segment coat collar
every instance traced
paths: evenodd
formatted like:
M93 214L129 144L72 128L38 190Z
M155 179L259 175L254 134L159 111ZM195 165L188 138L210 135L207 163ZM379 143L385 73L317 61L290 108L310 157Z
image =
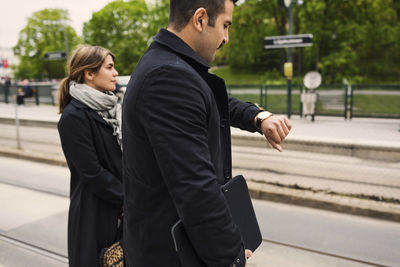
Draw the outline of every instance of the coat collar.
M71 99L70 103L75 107L79 109L88 109L90 108L78 100L72 97L71 98Z
M199 67L207 71L210 67L208 63L179 37L173 33L165 29L160 29L156 36L154 37L154 41L168 47L177 54L181 55L190 60L190 64L192 62Z

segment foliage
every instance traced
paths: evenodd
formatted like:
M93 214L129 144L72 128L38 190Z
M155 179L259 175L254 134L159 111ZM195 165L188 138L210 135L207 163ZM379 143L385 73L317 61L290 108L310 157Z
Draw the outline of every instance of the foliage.
M294 82L301 82L305 73L312 70L317 70L322 73L323 83L341 83L345 78L351 83L373 82L378 83L399 83L400 71L400 0L303 0L303 5L293 4L293 34L313 33L313 47L293 48ZM215 73L223 72L231 82L246 83L261 83L282 82L284 78L281 74L283 64L286 60L288 49L263 49L263 37L288 34L288 26L287 9L278 4L279 0L244 0L235 10L229 36L230 40L217 54L215 66L229 65L229 70L216 68ZM169 12L169 0L155 0L149 7L144 0L115 0L99 11L93 13L91 19L83 25L83 39L86 43L103 46L111 50L116 56L116 67L121 75L129 75L151 42L158 29L167 27ZM16 76L21 78L62 77L65 71L65 61L45 61L43 57L46 52L65 50L64 28L67 30L69 48L72 48L81 41L72 28L67 24L69 20L67 11L59 9L46 9L35 13L28 20L27 26L21 31L18 43L14 48L14 52L20 59L20 63L15 69Z
M66 51L66 45L65 36L68 41L69 54L72 47L79 43L79 38L72 27L68 25L69 17L67 10L59 9L45 9L34 13L28 20L28 24L20 31L19 38L17 45L13 49L15 55L19 57L20 63L15 69L15 74L16 78L60 78L65 76L65 68L66 60L54 61L46 61L44 57L45 53L55 51ZM65 35L65 29L67 32Z
M154 5L150 7L149 13L148 28L148 32L150 37L154 36L158 31L161 28L167 28L168 24L169 14L169 0L156 0Z
M247 69L251 71L263 69L280 71L280 63L282 59L282 51L265 51L263 48L263 37L270 35L279 35L281 30L280 21L283 12L274 2L268 1L268 5L265 5L264 1L249 0L240 6L235 8L233 19L233 23L230 29L230 41L220 52L217 58L217 63L221 64L225 63L229 64L232 68L238 70ZM265 14L272 14L276 12L276 18L267 16Z
M126 2L121 0L117 0L108 4L101 10L93 13L91 18L88 22L84 23L83 30L83 36L84 42L94 45L99 45L109 49L115 54L116 58L115 66L120 75L128 75L131 73L147 47L149 36L146 26L148 18L148 9L144 0L133 0Z
M293 34L311 33L314 37L312 47L300 48L293 48L294 76L302 76L310 70L317 70L321 72L325 83L341 82L345 77L351 82L399 82L400 67L398 63L400 59L400 0L305 0L302 5L293 4ZM287 11L278 5L278 1L264 0L247 0L240 6L236 8L230 36L230 44L218 59L223 63L228 64L234 69L248 69L262 71L280 70L282 64L285 60L285 49L263 50L262 45L264 36L286 35L288 31Z

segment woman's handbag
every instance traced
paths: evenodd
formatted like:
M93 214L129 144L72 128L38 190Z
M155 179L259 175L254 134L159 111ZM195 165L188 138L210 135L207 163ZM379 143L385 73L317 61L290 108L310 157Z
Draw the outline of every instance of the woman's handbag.
M122 242L122 224L123 216L122 214L118 220L118 222L117 237L118 241L112 244L111 246L101 249L100 254L99 262L101 267L124 267L124 258Z
M122 267L124 266L123 249L122 244L122 240L119 240L110 246L106 248L103 248L100 253L100 266L105 267Z

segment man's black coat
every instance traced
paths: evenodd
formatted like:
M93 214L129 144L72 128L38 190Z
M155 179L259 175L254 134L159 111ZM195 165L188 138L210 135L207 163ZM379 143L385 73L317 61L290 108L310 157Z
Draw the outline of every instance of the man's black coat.
M78 267L89 266L98 266L99 250L114 243L117 235L117 222L120 215L123 202L122 173L122 153L116 138L113 134L113 129L101 116L79 101L73 98L64 110L58 124L58 128L64 153L71 173L70 194L70 203L68 223L68 243L69 265Z
M135 69L127 88L123 106L123 176L125 193L124 212L124 249L127 266L167 266L171 267L180 266L171 235L171 227L180 218L197 253L207 266L230 266L235 260L236 266L244 266L244 253L241 237L237 227L233 222L220 186L231 178L231 152L230 125L251 131L256 131L253 120L259 109L254 105L228 97L224 81L216 76L208 73L208 64L177 36L162 28Z

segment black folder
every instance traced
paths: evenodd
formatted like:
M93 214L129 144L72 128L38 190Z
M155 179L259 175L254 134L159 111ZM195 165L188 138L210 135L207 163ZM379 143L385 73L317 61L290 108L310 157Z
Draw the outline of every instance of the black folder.
M242 175L238 175L229 181L221 187L226 199L233 218L234 223L238 226L244 243L245 249L249 249L254 252L262 242L262 236L260 230L245 180ZM177 252L183 267L204 267L205 265L197 255L187 235L182 222L179 220L172 228L171 230L175 246Z

